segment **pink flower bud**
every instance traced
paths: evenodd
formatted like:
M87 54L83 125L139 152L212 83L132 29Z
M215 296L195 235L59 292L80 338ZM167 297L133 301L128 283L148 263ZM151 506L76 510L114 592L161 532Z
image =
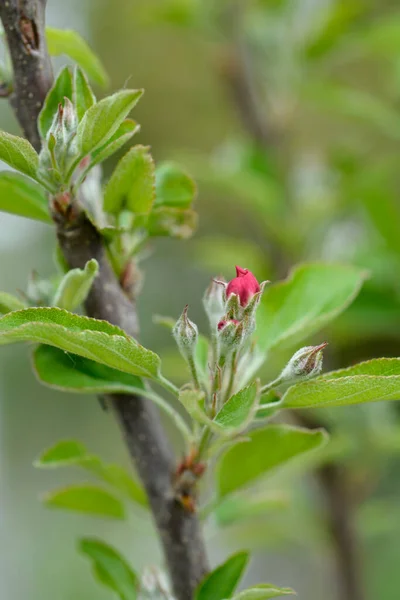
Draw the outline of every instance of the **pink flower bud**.
M260 286L256 278L248 269L244 269L236 265L237 276L228 283L226 290L226 295L228 299L232 294L236 294L239 297L241 306L245 307L253 296L260 291Z

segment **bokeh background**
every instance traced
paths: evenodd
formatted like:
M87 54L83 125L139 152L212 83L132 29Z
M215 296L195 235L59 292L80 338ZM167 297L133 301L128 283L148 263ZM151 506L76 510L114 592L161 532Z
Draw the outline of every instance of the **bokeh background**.
M370 276L360 296L346 313L319 338L331 342L326 361L330 367L344 366L372 356L400 356L400 209L399 205L400 81L400 10L396 1L384 0L146 0L48 0L48 24L76 29L87 39L103 61L111 79L110 90L125 86L142 87L147 91L133 114L142 127L135 141L151 145L155 160L176 159L194 175L198 185L199 231L191 241L157 241L145 264L145 283L139 304L143 344L162 354L170 374L180 383L183 370L167 332L151 321L156 312L177 317L185 304L190 303L191 317L204 327L200 298L211 276L220 273L231 278L236 263L254 270L259 279L282 279L297 262L315 260L348 262L368 269ZM141 512L133 512L128 522L116 523L43 508L39 497L48 489L83 477L76 471L37 471L31 463L42 450L63 438L76 438L107 460L130 464L112 416L102 411L94 398L62 394L40 387L32 375L27 347L13 345L0 351L0 597L9 600L104 600L110 595L92 579L87 561L75 551L77 536L94 533L119 547L137 569L162 561L151 524ZM312 416L331 430L338 448L330 463L338 472L355 543L362 595L352 600L398 600L400 585L400 441L399 408L396 403L329 410ZM338 551L329 524L329 505L314 470L325 465L302 464L276 476L268 485L282 492L285 501L275 503L264 515L251 517L237 525L220 528L211 520L205 529L211 557L215 563L243 546L255 552L245 583L267 581L294 587L302 600L340 600L341 594L337 568ZM25 289L33 268L45 278L54 272L54 236L50 227L1 213L0 218L0 287L9 293ZM6 100L0 104L0 128L14 132L19 130Z

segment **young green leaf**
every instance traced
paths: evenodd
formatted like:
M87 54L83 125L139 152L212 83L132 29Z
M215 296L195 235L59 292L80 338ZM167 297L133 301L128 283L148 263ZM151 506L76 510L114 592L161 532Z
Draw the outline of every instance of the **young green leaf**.
M323 445L326 441L327 437L325 432L320 430L309 430L283 425L269 425L264 428L254 430L245 436L250 440L232 446L222 455L217 468L218 491L221 498L239 489L252 483L272 470L283 465L293 458Z
M140 130L140 126L133 119L125 119L114 134L105 145L100 147L92 153L90 168L96 164L98 164L106 160L110 156L116 152L136 134Z
M195 594L195 600L225 600L231 598L243 574L249 559L249 552L238 552L227 559L224 563L208 574L200 584Z
M34 148L26 139L12 135L4 131L0 131L0 159L13 168L35 179L38 165L38 156Z
M159 379L160 359L156 354L138 344L134 339L126 335L121 329L106 322L76 315L58 308L31 308L10 313L0 318L0 345L22 341L32 341L51 345L71 353L77 354L118 370L135 375Z
M148 505L146 494L141 486L127 472L124 468L118 465L104 463L98 456L88 453L87 449L81 444L73 440L62 440L52 447L48 449L35 461L34 465L39 468L56 468L68 466L78 466L94 474L103 481L112 486L120 493L144 507Z
M155 206L167 206L175 208L186 209L190 207L195 197L196 191L196 187L194 182L184 170L174 163L167 162L158 166L156 170L156 193Z
M52 222L49 212L47 199L41 187L33 181L17 173L6 171L0 172L0 210L6 212L20 216L50 223Z
M279 345L286 346L292 346L297 344L326 325L346 308L354 299L358 293L366 276L366 272L353 267L335 264L324 264L305 264L296 268L286 280L267 287L257 312L257 334L260 349L267 351Z
M25 307L24 303L14 296L5 292L0 292L0 314L5 314L14 311L24 309Z
M322 407L328 406L332 407L385 400L400 400L400 358L382 358L368 361L358 364L349 368L331 372L323 375L312 380L297 384L289 388L283 397L279 408L299 408Z
M99 487L88 484L78 484L51 491L44 496L43 500L46 506L53 508L71 510L90 514L96 516L100 516L121 519L125 519L125 511L122 503L115 497L107 491Z
M140 394L144 392L144 383L139 377L120 371L86 358L66 352L54 347L46 345L39 345L33 353L33 364L36 375L41 382L50 387L68 392L73 392L81 394L102 394L113 393Z
M250 423L257 409L260 398L259 382L255 381L250 385L244 388L229 398L215 417L214 422L225 430L239 432L244 430Z
M71 69L68 67L64 67L59 73L47 95L38 118L38 127L41 138L45 139L48 132L52 124L54 118L57 113L59 104L64 105L64 98L67 98L73 102L73 78Z
M104 202L104 208L108 213L118 214L125 208L130 211L137 214L147 214L151 209L154 201L155 193L155 169L153 160L148 147L138 145L131 148L119 162L116 167L105 189Z
M204 411L204 403L205 393L188 386L182 388L179 392L179 400L191 417L198 422L208 426L216 432L221 433L220 428L211 421Z
M150 236L168 236L180 239L187 239L191 237L197 226L197 214L192 210L184 210L168 207L161 207L153 210L149 216L147 226L146 226Z
M83 269L76 268L71 270L63 277L55 294L53 304L61 308L72 311L82 304L86 299L94 281L98 273L99 267L98 262L94 259L89 260Z
M116 132L134 106L142 95L143 90L122 90L101 100L89 108L78 125L76 139L82 156L87 155L107 143Z
M273 598L291 595L296 595L296 593L293 589L289 588L281 588L276 586L272 584L258 584L241 592L233 597L233 600L269 600Z
M79 543L79 548L81 552L89 557L93 563L94 572L99 581L112 590L119 596L120 600L137 600L138 577L121 555L115 549L101 541L93 538L82 538Z
M100 61L87 44L85 40L75 31L66 29L59 29L46 27L46 36L48 49L51 56L67 55L81 67L95 83L104 86L108 85L108 76L103 66Z
M96 103L96 98L91 88L84 72L77 66L74 71L73 88L73 102L77 112L78 120L80 121L87 110Z

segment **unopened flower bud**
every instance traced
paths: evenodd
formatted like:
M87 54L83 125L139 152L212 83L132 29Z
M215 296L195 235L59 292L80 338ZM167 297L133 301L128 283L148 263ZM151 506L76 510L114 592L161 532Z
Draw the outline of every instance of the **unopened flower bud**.
M190 360L193 356L198 337L198 329L195 323L194 323L187 317L188 306L185 307L180 317L173 328L172 332L179 349L182 355L186 360Z
M280 378L283 381L288 381L298 379L308 379L320 374L322 370L323 358L323 349L327 346L327 342L316 346L311 346L303 347L294 354L282 372Z
M222 317L225 311L224 302L224 282L221 278L220 284L216 281L212 280L203 297L203 305L211 326L213 329Z
M228 299L233 294L238 294L240 301L240 305L243 307L247 306L248 302L256 293L260 292L260 286L256 278L248 269L244 269L236 265L236 270L237 276L228 283L226 290L226 295Z
M232 319L230 320L221 320L218 324L218 340L221 356L228 356L233 350L238 350L242 343L244 338L243 329L243 324L237 320Z

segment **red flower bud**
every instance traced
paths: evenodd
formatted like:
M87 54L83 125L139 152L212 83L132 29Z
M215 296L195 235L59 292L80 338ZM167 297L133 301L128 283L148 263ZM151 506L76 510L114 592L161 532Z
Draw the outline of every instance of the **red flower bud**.
M245 307L253 296L260 291L260 286L256 278L248 269L244 269L236 265L237 276L229 282L226 289L226 295L228 299L230 295L235 294L239 296L240 303L242 307Z

